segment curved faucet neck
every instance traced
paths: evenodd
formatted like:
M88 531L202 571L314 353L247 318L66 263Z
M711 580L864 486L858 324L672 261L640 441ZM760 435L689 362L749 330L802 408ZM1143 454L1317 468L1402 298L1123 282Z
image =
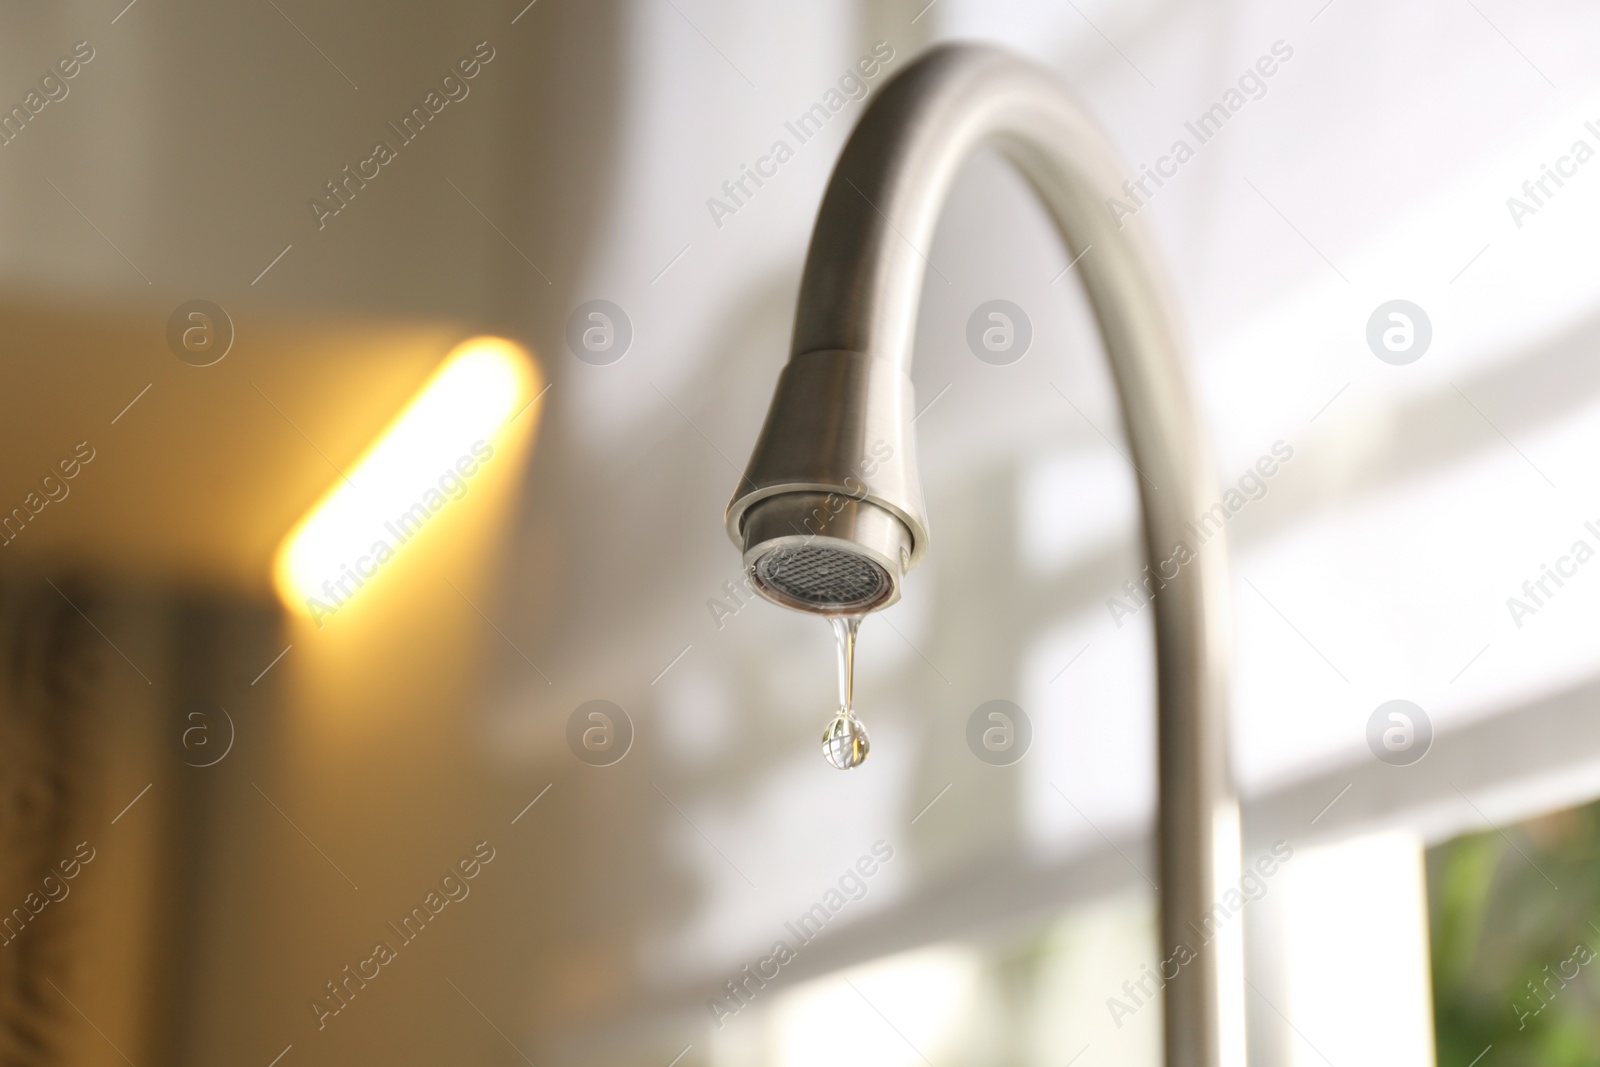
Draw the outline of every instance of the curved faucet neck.
M1031 181L1074 257L1100 331L1117 387L1143 510L1144 555L1160 579L1155 595L1159 790L1157 822L1163 958L1187 945L1186 964L1164 986L1166 1063L1171 1067L1244 1067L1242 924L1217 921L1216 909L1240 871L1239 819L1228 759L1226 681L1230 625L1224 539L1219 532L1200 539L1190 527L1219 498L1209 448L1186 383L1176 320L1136 219L1116 220L1107 204L1121 193L1122 169L1104 137L1051 76L1031 64L990 47L948 46L930 51L884 87L852 134L825 193L804 271L791 354L746 475L728 508L728 529L758 579L764 561L796 559L803 549L823 561L808 574L838 575L845 561L882 569L893 594L862 610L891 604L904 571L927 547L914 455L908 371L927 252L951 185L963 165L985 144L1001 150ZM887 440L890 456L866 471L870 446ZM810 611L818 608L768 588L770 598ZM1172 577L1159 565L1175 558L1182 564Z
M1093 299L1097 289L1119 294L1131 285L1141 290L1140 300L1161 310L1145 326L1163 331L1172 320L1138 227L1123 228L1105 207L1108 196L1121 196L1122 167L1101 133L1048 73L997 48L949 44L930 51L885 86L854 131L836 165L819 211L801 284L791 355L839 349L869 353L909 371L920 295L935 231L954 180L973 155L986 146L999 150L1030 180L1056 221L1073 258L1098 245L1098 256L1084 256L1081 266ZM1168 347L1176 347L1172 337L1159 339Z

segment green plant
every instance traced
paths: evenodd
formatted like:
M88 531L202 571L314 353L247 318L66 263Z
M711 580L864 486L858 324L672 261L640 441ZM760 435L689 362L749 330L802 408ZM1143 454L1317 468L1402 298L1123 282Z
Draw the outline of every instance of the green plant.
M1435 1019L1439 1067L1466 1067L1482 1058L1480 1067L1587 1067L1600 1064L1600 868L1600 802L1506 828L1460 837L1429 850L1427 858Z

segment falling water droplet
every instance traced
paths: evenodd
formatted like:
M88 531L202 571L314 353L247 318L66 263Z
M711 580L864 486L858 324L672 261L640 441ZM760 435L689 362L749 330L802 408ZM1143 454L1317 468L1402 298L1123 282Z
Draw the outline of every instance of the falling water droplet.
M860 765L867 757L870 747L869 740L865 728L855 716L841 711L831 722L825 731L822 739L823 755L835 769L848 770Z
M830 764L840 770L852 769L865 761L870 749L869 739L865 728L856 715L853 706L853 673L856 636L862 619L860 615L830 617L838 648L839 711L825 730L822 740L823 754Z

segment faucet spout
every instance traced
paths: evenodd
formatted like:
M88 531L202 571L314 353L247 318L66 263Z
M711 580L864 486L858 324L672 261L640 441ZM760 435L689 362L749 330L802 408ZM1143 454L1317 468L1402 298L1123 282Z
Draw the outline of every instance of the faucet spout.
M1230 625L1224 537L1219 533L1197 543L1187 526L1218 498L1210 451L1183 373L1182 344L1156 262L1135 218L1116 219L1106 205L1121 194L1122 167L1101 133L1048 73L1000 49L958 44L931 50L884 87L853 132L832 175L817 220L802 280L791 353L746 472L726 512L727 527L759 592L781 605L825 615L861 614L893 604L906 574L928 551L928 531L915 458L909 371L925 260L945 199L960 168L982 147L995 147L1021 169L1050 213L1079 269L1113 372L1141 493L1144 550L1152 568L1184 544L1191 558L1154 598L1158 683L1158 841L1162 951L1188 960L1164 985L1165 1061L1170 1067L1244 1067L1243 947L1239 923L1218 925L1214 909L1240 872L1240 827L1228 753L1226 690Z

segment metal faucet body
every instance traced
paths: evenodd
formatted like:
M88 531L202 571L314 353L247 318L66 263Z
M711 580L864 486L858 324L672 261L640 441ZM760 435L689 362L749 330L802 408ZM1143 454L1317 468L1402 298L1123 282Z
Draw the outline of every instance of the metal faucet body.
M1186 960L1170 975L1164 972L1165 1063L1172 1067L1244 1067L1243 954L1241 924L1218 921L1217 904L1240 877L1240 826L1228 752L1227 679L1231 630L1224 536L1219 532L1198 544L1187 527L1219 498L1211 454L1184 373L1182 340L1155 258L1135 218L1114 218L1108 200L1122 196L1123 168L1102 134L1050 74L1008 53L986 46L956 45L932 49L883 88L852 134L831 177L816 223L801 285L792 350L746 473L727 510L727 526L759 591L784 606L826 615L876 610L895 602L906 572L927 555L928 532L914 451L910 367L920 291L937 222L954 179L975 151L996 148L1026 176L1055 222L1080 275L1110 362L1140 491L1144 553L1153 570L1183 544L1191 558L1154 595L1158 717L1160 958Z

